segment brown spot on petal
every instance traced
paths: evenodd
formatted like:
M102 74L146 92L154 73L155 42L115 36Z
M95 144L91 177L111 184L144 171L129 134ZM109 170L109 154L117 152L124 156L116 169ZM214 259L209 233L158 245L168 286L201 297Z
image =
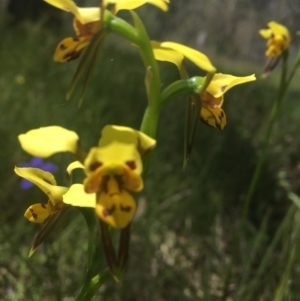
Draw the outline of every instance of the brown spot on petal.
M122 192L122 188L124 183L123 182L122 176L118 175L115 175L114 177L117 182L118 186L120 192Z
M122 203L120 207L121 211L130 212L132 208L131 206L123 206Z
M62 51L67 49L67 48L64 44L60 44L60 50L62 50Z
M137 166L136 167L136 162L132 160L133 161L127 161L126 164L130 169L135 170Z
M223 86L221 87L221 91L224 92L227 86L226 84L225 86Z
M38 217L37 215L38 214L32 213L32 216L36 221Z
M69 53L67 53L63 58L64 60L69 61L73 60L79 57L80 53L82 52L78 51L80 52L74 52L76 51Z
M45 209L47 208L45 204L41 204L41 207Z
M100 162L96 162L92 163L89 167L90 171L94 171L98 168L102 166L102 163Z
M112 215L112 214L115 210L115 205L113 205L111 209L104 208L103 210L103 214L105 218L106 217L110 215Z

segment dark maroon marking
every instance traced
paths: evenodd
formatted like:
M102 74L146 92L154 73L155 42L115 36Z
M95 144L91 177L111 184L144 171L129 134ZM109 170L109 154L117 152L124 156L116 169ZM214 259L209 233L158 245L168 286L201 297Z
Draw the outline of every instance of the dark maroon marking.
M107 188L108 185L107 185L110 178L109 176L104 176L106 177L103 177L101 184L101 190L102 190L107 194L108 192L108 188L107 190L108 186Z
M103 165L101 162L96 162L92 163L89 167L90 171L95 171L95 170Z
M120 195L120 193L110 193L109 196L112 197L115 195Z
M41 204L42 208L46 209L47 208L45 204Z
M115 210L115 205L113 205L111 209L104 208L103 210L103 214L105 218L106 217L110 215L112 215L112 214Z
M80 39L76 37L73 37L73 41L76 42L78 42Z
M121 203L120 207L121 211L124 211L129 213L131 211L132 207L130 206L123 206Z
M220 116L218 116L219 120L222 121L222 117Z
M79 57L81 52L81 51L76 52L75 50L74 52L68 53L62 58L66 60L66 61L70 61L75 59Z
M127 161L126 164L129 168L133 170L136 169L137 165L136 167L136 162L132 160L133 161Z
M123 182L122 176L120 175L115 175L114 177L117 182L118 186L120 192L122 192L122 188L124 183Z
M225 86L223 86L221 87L221 91L224 92L227 86L226 84Z
M60 45L60 50L66 50L68 48L63 44Z
M37 217L37 214L33 213L32 212L32 216L36 221Z
M31 210L29 211L33 213L34 211L32 208L28 209Z
M224 115L224 112L222 110L221 112L221 116L223 119Z

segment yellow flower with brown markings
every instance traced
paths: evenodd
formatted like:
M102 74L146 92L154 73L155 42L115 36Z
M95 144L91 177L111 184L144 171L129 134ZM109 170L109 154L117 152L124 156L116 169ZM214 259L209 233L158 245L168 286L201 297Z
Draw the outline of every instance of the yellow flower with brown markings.
M90 149L87 155L82 160L84 170L87 176L81 189L87 194L93 195L94 203L86 203L85 199L76 198L72 193L63 196L63 202L75 206L93 207L101 220L115 228L119 229L124 228L129 224L136 210L136 205L134 200L129 192L137 192L143 190L143 180L141 176L143 168L142 161L142 157L147 151L155 146L156 141L143 133L127 127L117 126L105 126L102 131L102 135L97 146ZM18 137L22 147L26 151L31 154L38 154L39 157L47 157L58 152L70 152L74 154L85 153L82 151L77 151L80 147L78 135L74 132L68 130L58 126L51 126L32 130ZM75 184L70 187L71 192Z
M52 215L56 213L65 209L68 205L88 207L95 206L95 201L92 195L85 193L82 184L73 184L70 188L57 185L54 176L50 173L42 170L38 168L15 167L14 172L19 176L33 183L37 186L47 195L48 199L47 203L37 203L32 205L25 211L24 215L30 222L37 223L43 223ZM79 198L83 203L77 203ZM67 200L73 200L71 201L65 201Z
M242 77L238 77L228 74L216 73L213 78L206 90L199 95L201 101L200 120L206 124L213 127L221 129L225 128L226 122L226 117L225 113L222 108L224 100L224 95L228 90L237 85L256 80L255 75L253 75Z
M101 30L102 24L100 19L101 17L101 12L100 7L78 7L73 0L44 0L45 2L62 10L72 13L74 15L73 26L77 37L69 37L62 40L55 49L54 60L58 62L67 62L78 58L83 49L89 45L96 34ZM116 15L118 11L126 9L128 10L137 8L148 3L156 6L162 10L167 12L169 0L106 0L102 3L104 9L109 3L114 5L113 11Z
M291 39L289 31L285 26L274 21L272 21L268 23L268 25L269 29L262 29L258 32L262 37L268 40L267 43L267 49L265 54L269 57L276 58L281 56L283 52L289 48L291 41Z

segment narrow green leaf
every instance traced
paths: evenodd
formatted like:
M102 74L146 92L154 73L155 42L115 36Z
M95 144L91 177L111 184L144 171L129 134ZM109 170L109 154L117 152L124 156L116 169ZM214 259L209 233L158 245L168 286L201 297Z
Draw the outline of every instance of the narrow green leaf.
M117 269L116 271L117 265L117 259L115 250L112 243L111 236L108 229L108 225L105 223L100 219L99 220L102 240L104 251L107 263L110 269L112 275L117 282L119 282L119 280L117 277Z
M86 222L88 229L88 267L91 265L92 261L93 252L94 248L95 230L96 223L95 212L94 208L76 207L81 213L83 216Z
M300 209L300 197L294 193L293 192L289 192L288 194L288 198L293 202L298 209Z
M92 299L103 284L108 280L110 276L110 272L108 268L105 269L105 270L91 278L89 282L87 282L75 300L76 301L87 301L92 300Z
M187 100L186 110L185 121L184 141L184 149L183 168L183 172L186 168L189 157L188 159L189 142L189 138L191 133L191 125L192 107L192 101L189 97Z
M40 246L45 239L58 222L62 215L69 209L67 208L54 214L49 217L43 225L42 228L35 238L32 246L29 252L28 258L29 257L31 257L39 246Z
M127 227L121 230L119 246L117 262L118 272L119 270L119 277L121 277L125 268L126 264L128 260L129 254L130 232L130 224L131 226L130 222Z

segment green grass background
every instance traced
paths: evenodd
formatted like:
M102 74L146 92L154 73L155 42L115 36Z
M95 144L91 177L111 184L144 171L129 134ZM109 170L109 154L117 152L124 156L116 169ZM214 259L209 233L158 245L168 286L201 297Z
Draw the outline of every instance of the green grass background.
M224 107L228 123L222 132L199 123L193 152L186 171L182 172L185 98L174 100L162 113L158 129L158 143L154 153L151 170L145 182L145 189L137 197L138 211L133 221L129 263L123 281L118 285L112 279L101 288L95 300L139 301L144 300L222 300L222 289L232 250L233 239L237 230L246 193L260 150L272 103L275 99L279 76L278 70L268 79L260 80L261 66L244 61L230 60L226 57L212 56L212 60L220 72L240 75L257 74L258 81L234 88L226 94ZM20 180L13 172L14 166L32 159L19 146L17 135L33 128L57 124L76 131L86 149L96 144L103 126L107 124L117 124L139 128L146 103L143 66L137 50L119 38L109 38L101 50L83 105L78 110L77 105L81 82L70 102L65 102L65 93L79 61L62 64L53 63L52 56L58 40L66 35L65 31L50 30L38 23L24 22L11 27L5 22L1 23L0 73L0 180L0 300L24 301L74 300L80 289L86 271L87 230L83 219L75 209L70 211L31 258L27 258L31 244L40 226L29 223L22 215L30 204L46 201L46 196L36 188L24 191L20 187ZM299 227L299 211L289 197L287 189L283 188L279 175L287 180L294 193L300 192L299 113L300 115L298 73L282 107L271 141L268 156L250 208L246 229L240 242L238 256L235 261L228 300L251 301L280 300L300 300ZM60 185L67 185L63 170L73 158L67 154L58 154L46 160L60 165L56 177ZM179 78L175 67L161 63L160 68L164 85ZM188 65L191 74L202 74L194 66ZM24 76L25 82L21 85L17 79Z

